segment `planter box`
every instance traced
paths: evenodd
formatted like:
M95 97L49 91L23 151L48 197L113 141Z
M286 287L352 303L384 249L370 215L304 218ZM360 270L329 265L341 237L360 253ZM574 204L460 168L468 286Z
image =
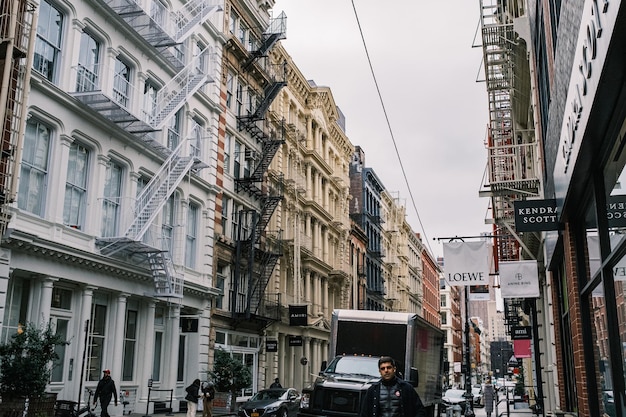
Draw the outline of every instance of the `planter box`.
M0 402L0 417L54 417L55 413L55 408L57 393L52 394L47 394L42 397L30 399L23 398L19 399L9 399Z

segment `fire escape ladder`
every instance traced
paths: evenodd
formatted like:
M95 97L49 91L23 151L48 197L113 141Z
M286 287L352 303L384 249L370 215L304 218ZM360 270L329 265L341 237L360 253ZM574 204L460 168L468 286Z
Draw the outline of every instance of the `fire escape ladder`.
M214 2L203 0L193 0L186 3L184 8L176 13L176 24L177 30L174 37L177 41L181 42L191 34L194 28L203 23L215 12L223 10L222 1Z
M194 165L200 165L200 161L198 157L200 154L200 145L199 140L194 134L192 137L182 141L160 168L150 182L146 185L137 198L135 209L136 215L132 223L125 233L123 237L136 241L141 240L147 230L169 198L174 192L184 177Z
M221 0L210 0L206 1L198 0L187 2L182 10L174 11L169 10L158 1L145 2L151 9L144 9L141 2L133 0L99 0L107 5L117 14L138 34L150 45L158 50L175 69L180 70L184 65L176 52L171 50L174 46L181 47L182 43L196 27L204 22L215 12L223 9Z
M3 88L0 94L0 119L2 123L0 140L0 234L3 233L11 217L7 204L14 201L16 191L17 172L16 158L24 132L27 109L24 104L29 88L28 77L32 63L32 56L29 52L32 48L35 32L33 21L37 8L36 4L25 0L17 1L3 1L0 6L0 61L2 66L0 70Z
M212 73L214 55L212 53L212 47L207 47L197 56L167 84L159 90L156 99L154 115L150 120L150 124L158 130L162 128L168 119L183 106L187 99L200 89L205 83L215 81L207 74Z
M123 236L110 238L100 238L96 241L101 247L101 253L108 256L124 251L134 255L144 256L148 263L153 279L155 287L155 296L160 297L183 297L184 276L176 271L170 255L171 243L165 239L158 245L144 242L143 239L158 214L190 169L195 168L201 168L205 166L199 159L201 142L196 134L179 144L152 179L143 189L137 198L133 219Z
M265 238L265 251L257 250L255 256L259 269L250 282L249 295L247 300L247 304L246 312L252 314L258 314L261 305L264 299L265 291L279 258L282 256L283 252L281 240L274 236Z
M250 66L253 62L259 58L267 55L267 53L278 41L286 38L286 26L287 20L286 15L283 11L277 18L271 18L268 26L262 35L262 38L258 45L250 52L250 56L243 62L242 67L244 70Z

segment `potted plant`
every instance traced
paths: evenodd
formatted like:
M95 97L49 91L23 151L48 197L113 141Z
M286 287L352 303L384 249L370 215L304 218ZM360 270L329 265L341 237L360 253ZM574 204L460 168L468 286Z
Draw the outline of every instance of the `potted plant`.
M252 376L250 371L242 362L235 359L227 352L222 349L215 350L214 371L208 373L215 382L216 391L219 393L230 393L230 401L226 401L230 404L230 412L235 411L236 407L236 403L237 393L243 389L249 387L252 381Z
M56 399L56 394L47 394L45 391L50 378L53 362L60 359L54 347L69 343L58 336L50 324L42 328L30 323L20 327L9 341L0 345L0 416L12 415L15 411L21 415L25 408L28 416L44 417L43 416L54 416L54 406Z

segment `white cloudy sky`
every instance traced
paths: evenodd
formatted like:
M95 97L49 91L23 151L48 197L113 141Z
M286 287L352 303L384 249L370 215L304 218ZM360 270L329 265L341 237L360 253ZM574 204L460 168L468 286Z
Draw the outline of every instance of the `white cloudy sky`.
M414 230L425 236L434 255L442 255L442 245L436 238L456 236L475 236L490 231L490 226L484 224L489 199L477 197L486 164L485 136L488 119L485 85L476 79L482 79L481 58L480 39L478 29L480 9L478 0L425 1L420 0L276 0L274 16L285 10L287 17L287 39L281 42L306 78L331 88L335 101L346 117L346 132L351 142L365 150L366 165L374 169L387 189L396 193L407 208L407 218ZM389 128L370 68L358 23L361 27L373 69L389 120ZM396 145L408 179L409 187L404 179L395 147Z

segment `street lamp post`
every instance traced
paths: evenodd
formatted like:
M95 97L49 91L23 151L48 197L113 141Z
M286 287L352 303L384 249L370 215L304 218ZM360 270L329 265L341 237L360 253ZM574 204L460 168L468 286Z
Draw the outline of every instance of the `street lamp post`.
M466 390L465 395L466 400L465 415L467 417L471 417L475 416L473 409L473 396L471 388L471 377L470 354L470 334L469 311L469 305L468 286L465 286L465 359L466 364L465 385Z

